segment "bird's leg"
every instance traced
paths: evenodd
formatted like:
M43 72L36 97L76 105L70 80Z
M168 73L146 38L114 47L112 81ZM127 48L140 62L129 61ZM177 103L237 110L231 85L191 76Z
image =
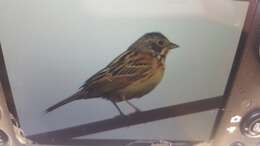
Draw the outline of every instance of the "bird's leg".
M126 100L125 100L127 104L131 106L131 107L135 109L135 112L141 112L141 110L132 103L130 101Z
M116 103L115 101L110 100L116 108L120 114L122 116L126 116L124 114Z

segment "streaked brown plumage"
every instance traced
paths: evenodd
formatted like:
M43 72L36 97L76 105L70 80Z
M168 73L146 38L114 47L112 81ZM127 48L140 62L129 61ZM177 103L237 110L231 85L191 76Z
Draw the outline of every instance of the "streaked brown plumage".
M123 113L117 105L116 102L125 101L136 110L138 111L138 108L128 101L129 100L135 98L139 98L143 96L151 91L158 85L162 78L164 73L165 67L165 60L168 53L170 49L179 47L177 45L169 41L165 36L160 33L156 32L151 32L144 35L135 42L123 53L116 58L109 64L104 68L88 79L81 87L79 91L71 96L60 102L48 108L45 112L50 112L63 105L76 100L83 99L87 99L101 97L109 100L113 103L122 116Z

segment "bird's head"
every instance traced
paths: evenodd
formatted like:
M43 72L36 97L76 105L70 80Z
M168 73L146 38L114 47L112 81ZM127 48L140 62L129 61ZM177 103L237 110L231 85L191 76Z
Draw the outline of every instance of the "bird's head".
M132 48L136 50L137 51L145 52L150 53L154 56L158 58L158 59L162 59L164 60L169 51L172 49L179 47L177 44L171 42L162 34L158 32L150 32L152 33L147 33L145 34L134 43L130 48Z

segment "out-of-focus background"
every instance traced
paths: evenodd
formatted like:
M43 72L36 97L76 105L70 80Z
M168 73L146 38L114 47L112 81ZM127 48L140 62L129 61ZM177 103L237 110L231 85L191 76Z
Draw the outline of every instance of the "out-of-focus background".
M167 61L166 73L162 82L154 91L140 99L131 101L142 110L146 110L198 100L222 95L229 75L246 14L248 3L229 0L210 1L206 0L111 0L44 0L0 0L0 37L7 69L21 124L26 135L39 133L114 117L119 114L111 103L102 99L94 99L83 101L76 101L48 114L43 111L48 107L76 92L85 80L108 64L111 60L124 51L137 39L145 33L155 31L163 33L171 41L177 43L181 47L169 53ZM128 127L87 136L83 138L118 139L151 139L162 138L166 139L203 140L208 139L216 114L216 110L195 114ZM133 112L130 106L124 103L119 104L125 113Z

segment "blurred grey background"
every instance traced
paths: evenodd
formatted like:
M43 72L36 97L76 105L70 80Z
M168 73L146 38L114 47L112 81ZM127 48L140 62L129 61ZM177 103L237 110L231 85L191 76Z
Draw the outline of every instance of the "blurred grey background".
M167 69L163 80L153 92L140 99L132 100L141 110L146 110L218 96L223 94L238 43L241 31L246 14L248 3L229 0L210 1L206 0L77 0L0 0L0 37L11 85L22 127L27 135L39 133L114 117L118 113L111 103L102 99L95 99L71 103L47 115L43 112L46 108L76 92L83 82L106 65L114 58L122 52L126 50L128 46L145 33L155 31L159 31L181 47L171 52L167 59ZM120 139L152 139L161 138L165 139L202 140L208 138L216 115L216 110L195 114L128 127L91 135L83 138ZM118 104L126 114L134 111L124 103Z

